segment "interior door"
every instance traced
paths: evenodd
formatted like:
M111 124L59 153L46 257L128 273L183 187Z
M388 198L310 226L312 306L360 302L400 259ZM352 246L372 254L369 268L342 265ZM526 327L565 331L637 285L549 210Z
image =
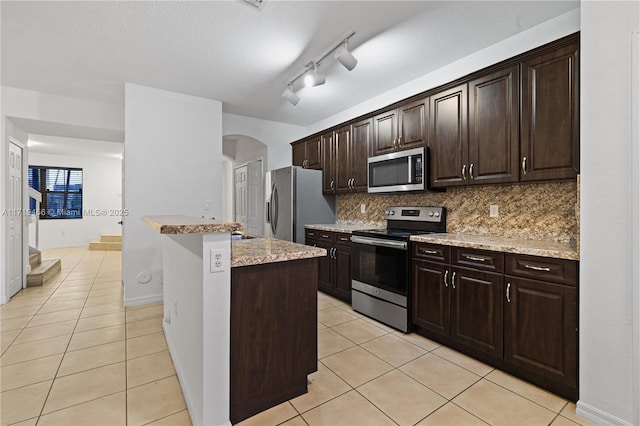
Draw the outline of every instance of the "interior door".
M9 278L7 292L7 297L11 297L23 287L23 227L21 211L23 207L23 171L22 167L23 155L23 149L14 143L10 143L9 168L9 204L8 208L13 214L8 215L9 233L9 247L8 254L9 256L8 269Z
M247 232L247 173L248 167L246 166L239 167L234 170L234 190L235 198L234 203L235 207L234 211L235 221L243 225L243 230Z
M247 178L246 182L247 194L247 218L247 225L246 229L248 233L256 235L263 235L262 221L263 213L263 178L262 159L247 163Z

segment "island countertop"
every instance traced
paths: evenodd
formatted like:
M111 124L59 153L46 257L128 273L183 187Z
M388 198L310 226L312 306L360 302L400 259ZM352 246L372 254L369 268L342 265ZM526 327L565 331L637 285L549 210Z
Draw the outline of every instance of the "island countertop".
M238 267L271 263L326 256L327 251L324 249L272 238L256 238L247 240L232 241L231 246L231 267Z
M143 216L142 220L153 229L160 234L191 234L204 233L227 232L237 231L242 229L242 224L234 222L224 222L203 218L199 218L183 215L160 215L156 216Z

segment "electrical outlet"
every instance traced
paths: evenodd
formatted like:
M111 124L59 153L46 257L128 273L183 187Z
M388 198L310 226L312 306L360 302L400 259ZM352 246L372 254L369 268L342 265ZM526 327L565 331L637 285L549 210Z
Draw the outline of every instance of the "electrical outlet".
M210 272L221 272L225 270L225 268L228 256L227 257L224 249L211 249L210 254Z
M490 209L489 216L493 218L498 217L499 217L499 209L498 205L490 205Z
M361 203L360 210L362 214L366 213L366 204L363 203L362 205Z

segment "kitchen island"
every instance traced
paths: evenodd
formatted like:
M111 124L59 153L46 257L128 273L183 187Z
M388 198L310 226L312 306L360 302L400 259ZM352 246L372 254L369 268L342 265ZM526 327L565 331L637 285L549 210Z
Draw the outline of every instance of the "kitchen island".
M231 242L231 232L239 230L242 225L184 216L146 216L142 220L163 236L164 319L163 328L193 424L219 425L233 423L307 391L306 376L317 368L317 257L327 255L325 250L277 240L260 238Z

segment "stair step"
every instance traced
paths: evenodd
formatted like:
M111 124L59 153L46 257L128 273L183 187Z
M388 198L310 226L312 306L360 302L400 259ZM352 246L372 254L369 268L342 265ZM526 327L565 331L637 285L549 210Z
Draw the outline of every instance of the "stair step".
M100 242L122 242L122 235L118 233L109 233L105 234L101 234Z
M41 264L41 253L39 252L30 252L29 257L29 263L31 267L32 270L36 268L37 266Z
M40 286L51 280L55 276L60 272L61 268L61 263L60 259L54 259L52 260L45 260L41 262L38 266L33 269L31 273L27 274L27 287Z
M114 251L122 251L122 242L107 242L95 240L90 242L89 246L89 250L93 250Z

